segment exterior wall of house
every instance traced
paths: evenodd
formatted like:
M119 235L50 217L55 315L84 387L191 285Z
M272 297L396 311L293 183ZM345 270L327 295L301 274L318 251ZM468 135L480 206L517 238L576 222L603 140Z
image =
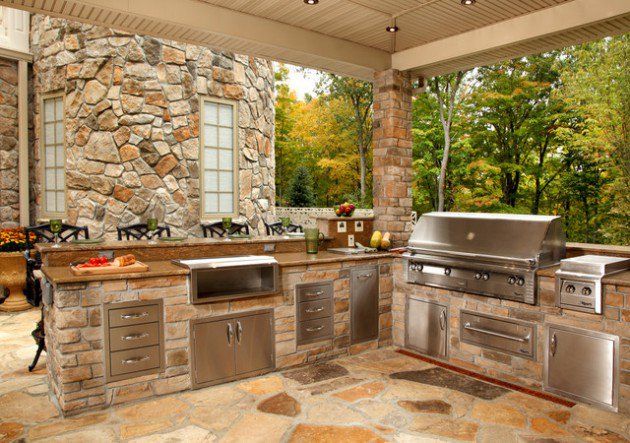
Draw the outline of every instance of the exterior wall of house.
M89 226L91 236L98 236L104 231L109 238L115 236L116 227L144 221L152 213L169 224L175 235L188 233L200 235L200 142L199 117L200 99L206 97L238 101L239 193L239 214L256 230L264 232L263 218L275 205L273 73L271 61L213 51L203 47L115 31L107 28L81 24L41 15L33 15L31 26L31 45L33 54L34 122L34 168L32 175L36 218L42 218L42 166L40 150L42 100L48 93L64 93L67 206L68 223Z
M18 154L18 61L0 58L0 228L13 227L19 223Z

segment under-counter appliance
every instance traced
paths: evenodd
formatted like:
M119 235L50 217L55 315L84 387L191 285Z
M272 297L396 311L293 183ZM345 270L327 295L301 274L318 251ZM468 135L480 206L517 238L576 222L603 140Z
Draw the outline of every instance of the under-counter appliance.
M245 298L276 293L278 289L279 267L275 258L271 256L234 256L230 257L173 260L174 264L190 269L190 299L193 304L206 303L223 300Z
M448 343L449 325L448 306L410 296L407 300L405 330L405 346L427 355L444 359L448 358Z
M602 281L603 277L630 269L630 258L595 255L584 255L562 260L559 269L556 273L556 305L565 309L601 314L603 307L603 292Z
M536 272L539 268L555 265L566 255L565 240L560 217L550 216L474 213L432 212L421 216L415 226L408 245L407 262L407 280L413 283L473 293L532 304L536 304Z

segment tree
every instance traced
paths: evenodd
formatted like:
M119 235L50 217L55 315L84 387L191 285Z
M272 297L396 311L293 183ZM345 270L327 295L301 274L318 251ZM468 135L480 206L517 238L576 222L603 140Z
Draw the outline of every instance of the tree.
M459 71L454 74L433 77L429 82L430 86L429 91L437 97L440 121L443 129L444 145L438 182L438 211L444 211L445 189L445 184L451 145L451 132L453 115L458 103L458 92L466 71Z
M307 167L303 166L299 166L296 170L289 187L288 196L288 201L291 207L312 207L315 203L315 196L313 190L313 179Z
M359 157L359 186L362 203L365 203L367 195L368 153L372 139L372 114L373 92L372 83L363 81L348 77L343 77L327 73L322 75L318 88L319 93L331 99L340 99L348 101L351 105L353 113L351 118L342 120L345 125L353 128L357 152Z

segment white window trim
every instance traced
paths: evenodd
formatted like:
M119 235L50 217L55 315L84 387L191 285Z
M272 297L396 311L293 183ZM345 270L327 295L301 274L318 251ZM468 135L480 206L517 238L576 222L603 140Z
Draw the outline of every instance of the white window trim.
M240 213L239 203L240 199L240 184L239 163L240 155L238 134L239 130L238 120L239 112L239 105L238 101L206 96L200 97L200 110L199 135L200 139L199 152L199 184L200 206L200 218L202 222L205 222L219 219L223 217L230 217L235 218L239 217ZM205 114L204 116L206 102L231 105L233 109L233 190L234 194L233 199L233 209L232 213L206 213L205 208L205 192L204 187L205 159L204 161L205 143L204 139L205 133Z
M40 106L39 145L40 171L40 188L41 198L40 213L37 219L61 219L67 217L68 204L67 177L66 168L64 168L65 198L65 211L61 212L51 212L47 211L46 198L46 165L45 148L46 144L45 139L45 130L44 105L46 100L58 98L62 98L62 109L63 113L62 126L64 132L63 137L63 142L64 158L67 164L67 159L65 131L65 94L62 92L55 92L42 95L39 105Z

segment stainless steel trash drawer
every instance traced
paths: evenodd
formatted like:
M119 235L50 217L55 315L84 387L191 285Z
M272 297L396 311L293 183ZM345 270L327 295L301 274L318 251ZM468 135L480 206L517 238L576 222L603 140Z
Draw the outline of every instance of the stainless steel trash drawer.
M436 303L409 297L407 301L405 333L405 346L427 355L445 359L448 355L448 307Z
M353 268L350 273L351 277L350 285L351 293L350 297L351 301L351 343L358 343L379 338L379 267L375 266Z
M532 323L503 317L499 317L462 310L460 322L460 338L462 342L492 349L530 359L535 359L536 349L536 326Z
M617 411L618 406L619 372L619 337L607 334L558 325L549 325L546 337L544 368L544 390L560 395L596 405L609 410Z

